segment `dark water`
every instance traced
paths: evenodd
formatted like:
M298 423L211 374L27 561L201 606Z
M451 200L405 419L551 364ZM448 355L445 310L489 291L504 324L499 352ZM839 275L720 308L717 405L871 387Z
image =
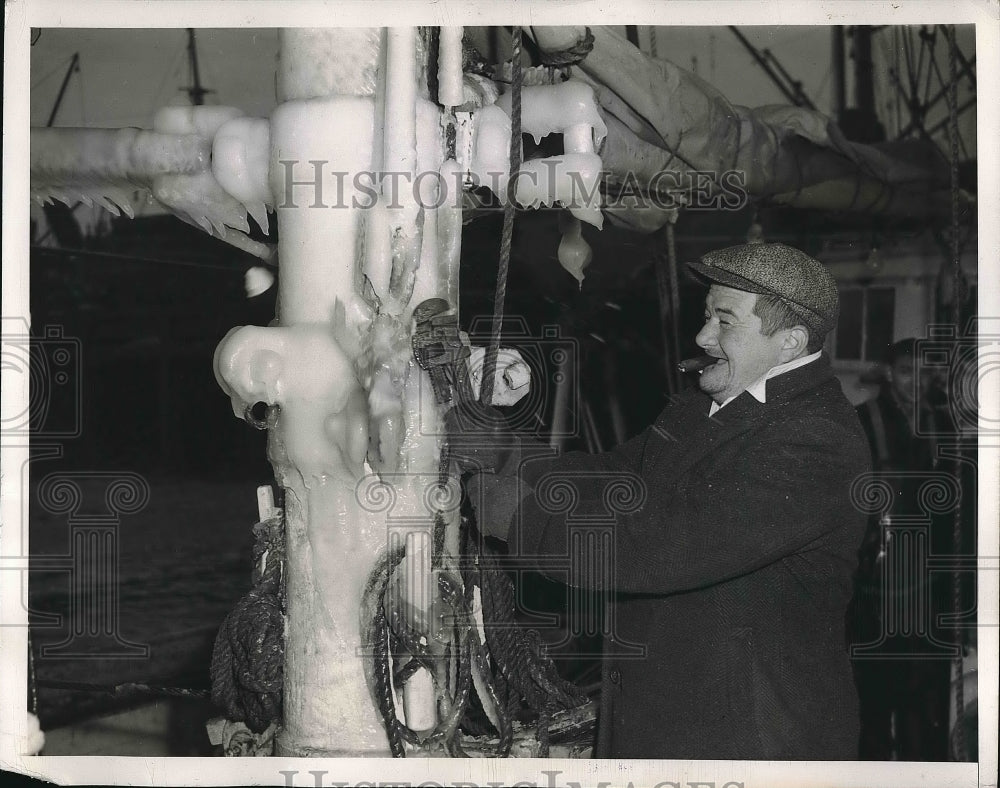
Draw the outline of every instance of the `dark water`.
M89 497L99 502L104 480L76 478L84 501L74 514L53 514L37 501L39 478L32 480L33 497L29 515L32 563L28 591L38 713L44 730L148 700L156 694L113 689L127 682L197 690L209 689L209 663L215 634L224 617L251 585L251 528L257 517L254 484L146 478L149 500L140 511L119 516L116 522L95 525L84 513ZM107 552L118 557L102 563L74 561L82 549L80 535L101 532Z

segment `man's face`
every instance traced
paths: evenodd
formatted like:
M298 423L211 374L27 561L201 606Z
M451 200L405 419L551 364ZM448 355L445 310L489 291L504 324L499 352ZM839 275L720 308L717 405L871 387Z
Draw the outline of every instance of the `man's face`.
M899 358L891 365L889 378L893 393L898 401L903 404L909 404L913 402L914 396L914 367L912 357L904 356Z
M779 331L770 337L761 334L761 319L752 312L758 295L713 283L706 299L705 324L694 340L706 353L723 360L704 370L699 377L699 387L719 404L741 393L770 369L783 361L781 349L785 332Z

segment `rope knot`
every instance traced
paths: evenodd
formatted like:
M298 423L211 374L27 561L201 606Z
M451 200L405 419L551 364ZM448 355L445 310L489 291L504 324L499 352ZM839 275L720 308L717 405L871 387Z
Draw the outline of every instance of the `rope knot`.
M245 722L250 731L259 734L281 718L284 657L284 590L283 586L284 548L284 522L280 515L254 525L253 568L253 587L237 604L224 621L215 640L211 664L212 700L232 721Z

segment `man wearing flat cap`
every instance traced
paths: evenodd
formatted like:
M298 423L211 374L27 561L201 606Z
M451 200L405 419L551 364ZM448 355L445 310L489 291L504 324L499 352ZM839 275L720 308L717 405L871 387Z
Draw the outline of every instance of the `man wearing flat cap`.
M473 477L480 530L508 541L512 553L566 583L565 565L581 542L570 535L581 522L603 522L612 532L604 553L589 563L611 565L610 576L570 570L573 584L606 590L613 635L606 637L597 756L615 758L807 760L856 759L858 739L857 699L845 644L844 617L866 519L851 502L852 484L870 465L870 454L859 422L820 348L837 321L839 304L835 283L820 262L783 244L747 244L709 253L689 268L710 286L697 343L715 362L699 373L698 386L675 397L648 429L610 452L530 459L509 440L503 452L466 437L453 417L452 451L465 469L491 468ZM639 490L620 506L607 492L611 480L635 479ZM574 506L552 506L553 480L573 488Z

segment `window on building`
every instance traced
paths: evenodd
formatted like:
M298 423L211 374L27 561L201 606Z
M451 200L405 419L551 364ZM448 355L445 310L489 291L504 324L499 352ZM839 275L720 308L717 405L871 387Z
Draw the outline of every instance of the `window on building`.
M840 360L880 361L893 340L895 290L890 287L858 287L843 289L840 293L840 316L834 342L834 357Z

